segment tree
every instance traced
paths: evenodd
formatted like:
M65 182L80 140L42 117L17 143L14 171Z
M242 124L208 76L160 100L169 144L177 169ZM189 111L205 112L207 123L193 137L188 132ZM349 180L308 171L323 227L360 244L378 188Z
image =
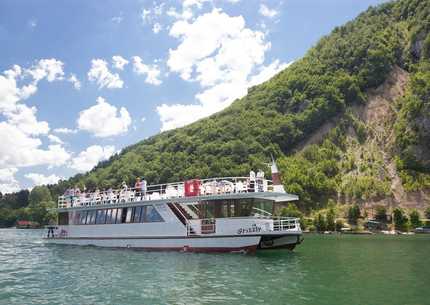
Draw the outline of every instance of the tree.
M36 186L31 190L29 197L28 216L31 220L43 225L43 224L47 224L51 222L55 219L55 214L53 210L55 207L55 203L52 199L49 189L45 186Z
M358 220L361 216L360 210L359 206L355 204L356 205L351 206L348 210L348 222L351 224L356 225L358 221Z
M29 204L32 205L37 205L41 202L46 201L52 201L51 193L50 193L49 189L45 186L35 186L31 191L29 197Z
M416 228L421 226L422 225L418 211L414 209L414 211L413 209L409 215L410 221L412 228Z
M382 222L386 222L387 220L387 215L386 217L387 212L386 208L383 206L379 206L381 205L377 206L376 206L375 210L376 208L375 220Z
M429 207L427 208L426 209L424 213L426 218L426 219L430 219L430 207Z
M408 219L406 215L404 215L404 211L400 208L395 208L393 211L393 219L396 231L397 230L404 231L407 229L407 225Z
M335 212L333 208L330 208L327 213L326 217L327 229L329 231L334 231L336 230L335 217L336 217Z
M325 216L321 213L318 213L316 217L314 219L314 225L315 227L317 232L322 232L326 231L327 227Z

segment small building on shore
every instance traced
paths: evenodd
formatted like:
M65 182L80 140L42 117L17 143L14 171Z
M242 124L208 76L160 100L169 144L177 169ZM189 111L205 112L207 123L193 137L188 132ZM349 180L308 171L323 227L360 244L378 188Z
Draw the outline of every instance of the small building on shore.
M37 222L34 222L26 220L18 220L16 224L16 228L21 229L30 229L39 228L40 226L41 225Z

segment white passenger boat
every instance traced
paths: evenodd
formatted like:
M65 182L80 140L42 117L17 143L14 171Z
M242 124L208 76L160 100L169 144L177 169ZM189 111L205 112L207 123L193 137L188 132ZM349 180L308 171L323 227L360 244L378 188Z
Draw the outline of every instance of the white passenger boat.
M280 181L276 164L272 162L272 180L268 180L263 177L225 177L155 185L150 185L141 193L133 189L111 190L102 193L98 192L79 196L60 196L58 200L58 225L49 227L45 239L48 243L114 247L137 248L147 250L169 250L199 252L254 252L259 249L287 248L291 250L302 241L302 233L298 218L272 217L276 203L298 200L298 196L286 193Z

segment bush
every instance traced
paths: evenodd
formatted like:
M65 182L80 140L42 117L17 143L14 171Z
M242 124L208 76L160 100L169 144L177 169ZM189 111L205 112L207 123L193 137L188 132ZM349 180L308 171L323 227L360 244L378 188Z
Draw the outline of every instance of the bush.
M385 207L383 206L376 206L375 220L382 222L386 222L387 220L387 211Z
M421 226L422 224L420 220L420 216L417 210L413 210L409 215L410 221L412 228L416 228Z
M335 212L333 208L330 208L327 213L326 219L327 225L327 230L330 231L334 231L336 230L335 217Z
M322 213L318 213L314 220L314 225L315 227L317 232L322 232L326 231L327 227L327 225L325 217Z
M425 211L424 213L426 218L426 219L430 219L430 207L428 207Z
M402 231L406 231L407 229L407 227L408 219L406 215L404 215L404 211L400 208L395 208L393 211L393 219L396 231L397 230Z
M356 225L359 218L361 217L360 210L359 206L355 204L356 205L351 206L348 210L348 222L351 224Z

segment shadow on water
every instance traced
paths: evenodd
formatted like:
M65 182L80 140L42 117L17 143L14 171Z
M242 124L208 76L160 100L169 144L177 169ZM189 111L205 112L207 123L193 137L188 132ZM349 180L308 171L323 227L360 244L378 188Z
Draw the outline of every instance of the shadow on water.
M426 284L430 278L430 271L426 260L430 251L430 238L417 236L399 237L372 236L368 237L330 236L306 236L305 242L292 252L288 250L269 250L258 252L254 255L234 254L202 254L167 252L149 252L133 250L44 244L37 232L10 230L0 230L0 304L33 304L257 304L407 304L427 304Z

